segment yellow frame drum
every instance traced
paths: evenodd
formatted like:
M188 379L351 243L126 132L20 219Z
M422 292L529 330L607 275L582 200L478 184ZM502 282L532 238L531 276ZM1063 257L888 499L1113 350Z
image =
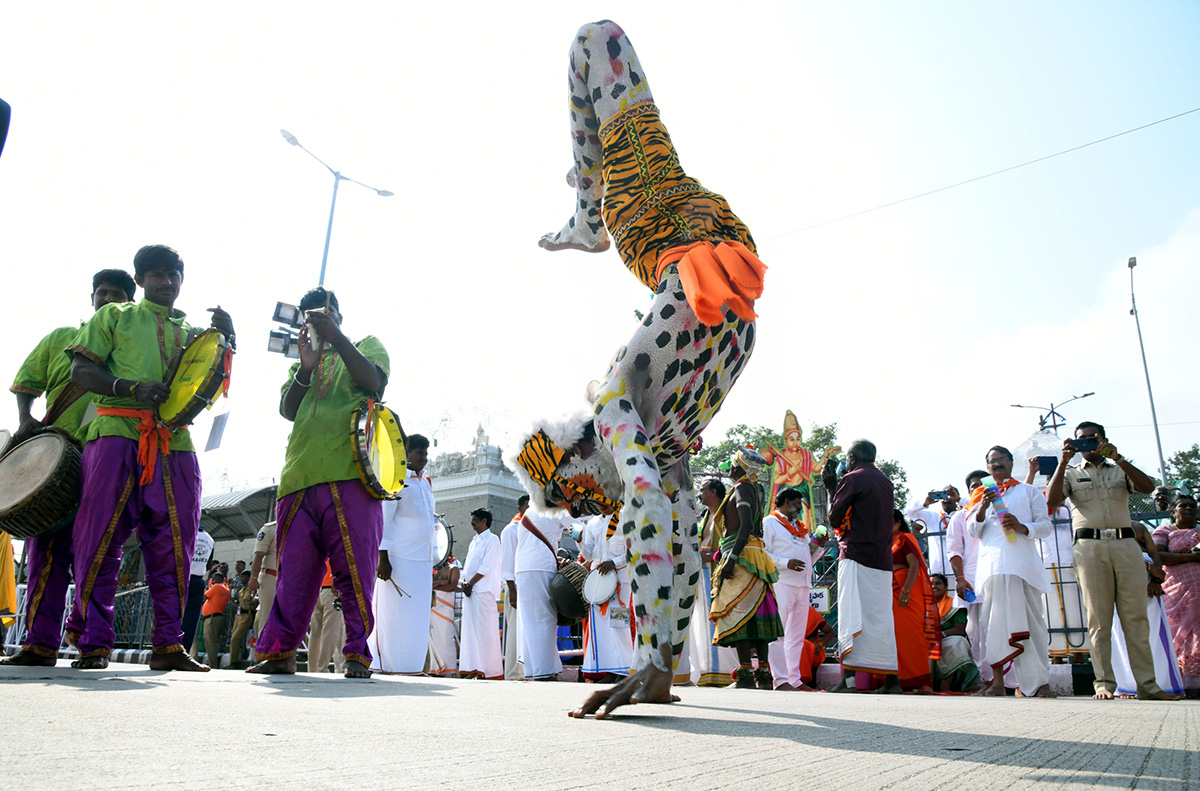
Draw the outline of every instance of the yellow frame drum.
M172 431L177 431L191 424L201 412L212 407L215 400L227 385L228 372L226 359L230 346L224 334L214 329L208 329L196 336L186 347L169 379L170 392L167 400L156 408L155 414L158 421Z
M398 499L406 478L406 436L397 415L387 407L370 399L365 399L354 411L351 422L355 464L363 483L373 498L381 500Z

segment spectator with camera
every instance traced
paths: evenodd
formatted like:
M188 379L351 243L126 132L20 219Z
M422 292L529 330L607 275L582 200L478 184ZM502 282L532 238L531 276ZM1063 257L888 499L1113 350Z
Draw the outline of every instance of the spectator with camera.
M1070 499L1074 532L1074 564L1087 613L1096 700L1112 700L1116 689L1111 643L1114 606L1124 629L1126 648L1139 699L1175 700L1156 684L1146 608L1146 566L1130 520L1129 495L1134 491L1148 494L1154 490L1153 480L1122 456L1107 438L1103 425L1085 420L1076 427L1073 439L1064 440L1061 461L1049 483L1046 498L1051 509ZM1081 462L1069 467L1068 463L1078 453L1082 454Z
M948 549L949 541L949 528L951 521L958 510L961 497L957 488L951 484L947 484L937 490L931 490L920 504L913 503L904 514L912 525L913 533L924 532L927 549L928 569L930 573L939 573L944 575L952 573ZM923 530L918 530L918 523L923 526Z

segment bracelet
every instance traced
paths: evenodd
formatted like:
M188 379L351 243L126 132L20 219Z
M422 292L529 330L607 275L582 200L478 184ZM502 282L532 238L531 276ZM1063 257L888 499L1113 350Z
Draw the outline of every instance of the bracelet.
M293 378L293 383L303 388L307 388L311 386L311 377L310 382L306 383L301 383L298 379L298 372Z
M112 385L112 395L117 398L117 386L120 380L119 378L114 378Z

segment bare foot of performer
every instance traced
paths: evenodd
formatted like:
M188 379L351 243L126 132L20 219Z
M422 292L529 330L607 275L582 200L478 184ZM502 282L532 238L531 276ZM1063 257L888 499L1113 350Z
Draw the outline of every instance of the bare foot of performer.
M296 662L294 654L284 659L266 660L258 662L246 670L247 673L268 675L277 674L296 674ZM347 663L347 676L349 672L349 663Z
M42 656L30 650L22 649L10 657L4 657L0 658L0 666L29 666L52 667L56 665L56 658Z
M344 673L344 678L352 678L365 679L372 677L372 672L368 667L357 661L353 660L347 660Z
M71 668L84 670L89 669L104 669L108 667L109 663L108 658L101 656L87 656L76 660L71 663Z
M175 652L164 654L154 654L149 661L149 669L154 670L162 670L166 671L175 670L189 672L209 672L211 668L198 662L185 652Z

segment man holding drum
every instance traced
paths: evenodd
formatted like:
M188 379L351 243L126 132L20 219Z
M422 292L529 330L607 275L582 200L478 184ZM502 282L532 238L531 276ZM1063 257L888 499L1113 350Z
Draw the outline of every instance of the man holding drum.
M200 514L201 478L191 438L185 427L172 432L159 423L155 411L171 395L166 380L180 358L192 332L183 312L174 308L184 276L184 264L176 251L161 244L142 247L134 257L135 279L145 292L139 303L108 304L95 314L68 349L73 355L70 381L93 393L98 416L86 426L82 465L83 492L74 530L76 594L67 638L79 648L80 658L71 665L81 669L105 668L114 642L114 605L122 545L136 529L144 557L154 616L152 670L208 670L188 656L182 642L181 621ZM213 307L212 328L231 338L234 326L227 312Z
M290 674L296 671L295 653L307 631L329 560L333 584L341 596L346 634L344 653L346 678L369 678L371 660L366 639L372 628L372 586L383 528L382 505L363 484L356 467L354 437L348 430L352 415L363 401L380 398L387 383L390 362L383 344L372 335L354 344L342 333L338 302L333 293L319 287L305 294L298 307L308 315L297 344L300 356L282 390L280 413L293 424L278 488L276 541L279 571L274 601L255 649L256 664L246 672L265 674ZM321 338L315 346L311 335Z
M45 425L53 425L80 439L82 434L80 423L91 400L90 394L70 384L71 359L63 352L79 332L80 327L66 326L54 330L43 338L23 363L10 389L16 396L21 421L13 442L21 442ZM23 646L14 656L0 659L0 664L15 665L54 666L62 639L61 628L73 561L71 525L56 532L26 539L29 591L26 602L26 636ZM136 288L133 278L124 270L108 269L94 274L91 299L94 312L111 302L127 302L133 299ZM31 411L34 402L44 392L46 396L47 412L44 422L33 418Z

